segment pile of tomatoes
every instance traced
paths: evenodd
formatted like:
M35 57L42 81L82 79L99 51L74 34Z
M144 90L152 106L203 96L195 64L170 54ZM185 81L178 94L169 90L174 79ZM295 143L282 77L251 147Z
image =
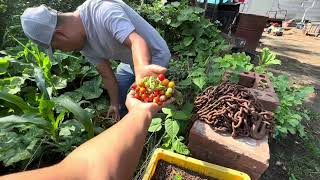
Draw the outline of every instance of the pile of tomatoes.
M133 84L131 88L134 92L134 97L144 102L153 102L158 104L159 105L173 96L174 92L175 83L173 81L169 81L165 76L164 74L160 74L157 78L152 76L148 77L145 77L142 81L137 84Z

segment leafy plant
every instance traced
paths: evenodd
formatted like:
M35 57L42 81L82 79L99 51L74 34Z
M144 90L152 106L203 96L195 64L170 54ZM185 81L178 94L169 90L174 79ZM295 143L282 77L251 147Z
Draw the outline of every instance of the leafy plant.
M304 112L299 110L299 106L302 105L305 99L310 93L314 92L314 88L311 86L299 87L295 87L289 84L289 80L288 76L280 75L280 76L272 78L273 85L280 100L280 104L279 108L275 111L276 125L276 131L275 136L284 137L288 134L298 134L300 137L305 135L303 123L300 121L304 118L309 119L308 115Z
M263 48L262 50L261 57L259 57L259 65L254 68L255 72L262 73L266 73L269 66L272 65L281 65L281 61L277 59L276 58L276 54L270 51L269 48Z
M157 132L161 131L164 126L164 135L163 148L168 149L169 149L178 153L187 155L190 153L186 145L183 143L184 137L178 135L183 133L191 117L192 104L188 104L188 103L184 105L183 110L177 110L175 106L171 106L167 108L162 108L162 112L167 116L164 119L160 118L153 118L150 126L148 130L150 132Z

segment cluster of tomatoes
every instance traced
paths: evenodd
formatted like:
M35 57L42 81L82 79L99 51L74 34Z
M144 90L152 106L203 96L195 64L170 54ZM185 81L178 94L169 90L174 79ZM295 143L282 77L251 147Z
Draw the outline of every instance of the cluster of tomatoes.
M156 103L160 105L165 101L172 97L174 92L175 83L166 79L165 75L161 74L156 78L151 76L152 77L145 77L142 81L137 84L133 84L131 88L134 92L134 97L139 100L145 102L152 102Z

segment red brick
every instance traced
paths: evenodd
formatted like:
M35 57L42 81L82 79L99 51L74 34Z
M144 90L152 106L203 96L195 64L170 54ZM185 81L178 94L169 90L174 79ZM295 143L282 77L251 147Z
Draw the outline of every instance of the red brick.
M255 140L251 138L246 138L234 139L229 135L222 135L213 131L209 125L201 121L196 121L190 131L189 136L189 142L188 146L190 150L193 157L215 164L230 168L241 171L246 173L253 179L258 179L269 166L269 160L270 156L269 151L268 139L267 137L262 140Z
M268 92L255 89L249 88L249 90L257 99L258 103L260 103L262 105L263 109L270 111L275 111L279 105L279 100L277 94L273 92Z
M256 79L256 73L248 71L249 72L244 72L240 73L239 81L238 84L246 87L249 88L253 87L254 83Z
M269 78L265 75L256 73L256 79L252 88L257 89L263 91L274 93L275 93L272 83Z

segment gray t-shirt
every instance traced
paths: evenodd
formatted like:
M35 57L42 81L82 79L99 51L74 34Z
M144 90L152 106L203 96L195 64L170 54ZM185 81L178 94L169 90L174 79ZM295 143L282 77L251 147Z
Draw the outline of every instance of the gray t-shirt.
M92 64L97 65L105 59L119 60L124 63L133 65L131 50L124 45L123 44L124 41L131 32L136 31L141 36L142 36L147 43L152 57L152 63L163 66L167 66L171 56L167 44L157 31L137 13L129 6L120 0L88 0L78 7L78 9L86 32L87 40L85 46L81 52Z

